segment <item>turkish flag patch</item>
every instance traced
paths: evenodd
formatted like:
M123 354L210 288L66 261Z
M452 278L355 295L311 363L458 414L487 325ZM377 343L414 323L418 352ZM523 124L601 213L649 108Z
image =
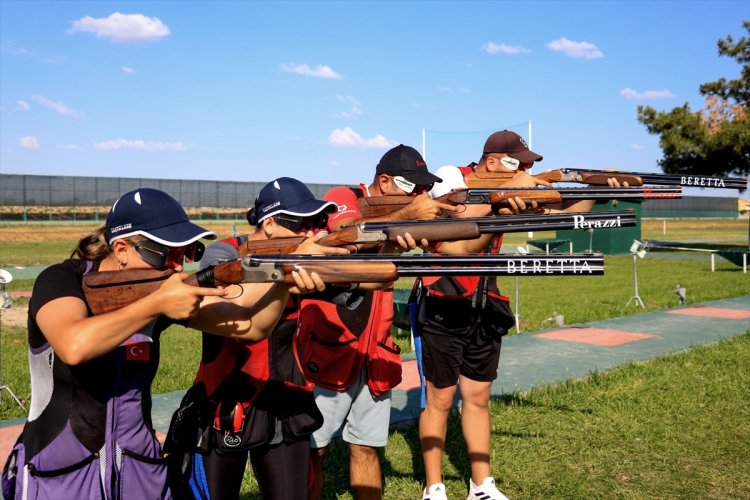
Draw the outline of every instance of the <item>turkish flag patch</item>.
M127 342L124 344L126 355L126 361L150 361L150 352L151 342Z

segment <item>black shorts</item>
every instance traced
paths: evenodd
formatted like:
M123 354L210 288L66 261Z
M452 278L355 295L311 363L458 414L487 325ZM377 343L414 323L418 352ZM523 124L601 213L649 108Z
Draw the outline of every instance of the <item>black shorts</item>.
M472 380L483 382L490 382L496 379L501 348L501 338L494 339L481 332L481 328L476 327L469 334L457 336L433 333L426 331L421 331L422 343L422 367L425 378L438 388L450 387L456 384L460 374Z

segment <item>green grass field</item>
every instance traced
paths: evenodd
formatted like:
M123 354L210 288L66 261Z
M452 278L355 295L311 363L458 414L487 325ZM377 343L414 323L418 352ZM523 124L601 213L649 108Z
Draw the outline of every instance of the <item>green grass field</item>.
M750 405L750 332L725 342L642 364L632 364L577 380L507 396L493 402L493 473L510 498L750 498ZM566 324L577 324L677 306L676 283L686 288L689 304L750 294L750 278L735 265L717 258L716 272L711 272L707 256L684 253L651 253L638 262L639 290L647 308L625 305L634 292L632 256L607 256L605 277L519 277L520 334L551 327L548 318L555 312L564 315ZM383 450L386 498L419 498L423 475L415 428L393 429L389 445ZM162 336L162 360L153 393L185 389L192 381L200 355L199 333L174 326ZM748 221L692 221L667 221L667 236L660 221L644 221L643 238L747 243ZM33 246L5 225L0 225L4 244L0 266L50 264L69 254L74 240L89 229L75 226L58 240ZM1 324L3 381L25 400L30 394L25 327ZM465 496L468 463L457 417L450 422L445 470L449 496ZM332 449L326 464L328 477L325 498L351 498L347 488L348 461L343 445ZM0 399L0 419L19 418L24 412L7 396ZM515 279L502 277L499 284L515 309ZM248 468L242 497L257 498L257 490ZM31 279L11 282L10 290L30 289ZM506 245L524 244L525 235L508 235ZM16 299L13 306L20 307L29 299ZM400 280L398 287L409 287L409 280ZM398 339L406 349L408 337ZM549 236L538 232L536 238Z

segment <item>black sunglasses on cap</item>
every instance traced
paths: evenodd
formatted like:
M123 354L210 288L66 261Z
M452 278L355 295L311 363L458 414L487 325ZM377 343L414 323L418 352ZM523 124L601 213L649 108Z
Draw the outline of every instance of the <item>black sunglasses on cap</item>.
M170 256L174 256L177 251L181 252L187 262L196 262L201 259L205 251L205 245L201 242L197 241L184 247L170 247L151 240L145 240L132 243L134 247L143 261L155 268L164 268L168 263ZM182 264L182 260L178 263Z
M328 220L328 215L325 213L320 213L309 217L293 216L285 214L278 214L273 216L276 223L296 233L305 232L317 229L322 229L326 227Z

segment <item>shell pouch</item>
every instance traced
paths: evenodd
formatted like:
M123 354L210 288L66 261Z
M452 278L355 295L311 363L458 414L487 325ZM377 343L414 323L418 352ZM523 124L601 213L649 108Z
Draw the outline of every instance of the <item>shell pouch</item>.
M374 396L380 396L400 383L402 378L401 359L401 351L399 346L394 343L389 334L383 341L379 341L370 355L367 367L369 373L368 382L370 389Z

